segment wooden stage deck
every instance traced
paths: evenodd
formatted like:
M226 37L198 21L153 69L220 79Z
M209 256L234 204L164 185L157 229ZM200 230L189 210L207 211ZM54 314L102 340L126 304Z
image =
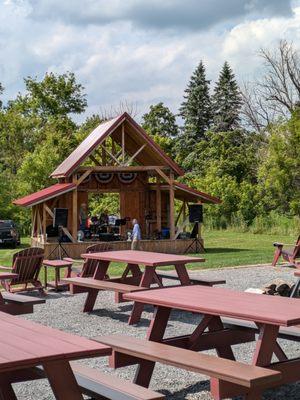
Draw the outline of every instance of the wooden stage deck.
M190 244L192 243L193 239L179 239L175 240L167 239L162 240L141 240L141 250L146 251L158 252L172 254L183 254ZM64 248L70 257L77 259L79 259L81 254L85 253L88 246L95 244L100 243L99 241L83 241L85 242L69 243L63 243ZM59 258L58 250L54 252L53 251L57 245L57 242L49 242L43 243L39 241L35 238L31 238L31 246L42 247L45 251L45 258L48 259L51 252L53 252L50 258L55 259ZM129 250L131 246L131 242L123 241L116 241L114 242L109 242L113 250ZM203 245L203 241L201 238L202 243Z

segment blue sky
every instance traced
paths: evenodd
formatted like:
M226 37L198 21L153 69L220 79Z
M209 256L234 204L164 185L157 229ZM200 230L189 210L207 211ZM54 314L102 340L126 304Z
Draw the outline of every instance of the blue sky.
M274 0L108 0L0 0L0 81L6 89L4 100L12 97L24 89L23 76L36 76L40 78L48 71L62 73L69 70L74 72L86 89L88 104L87 115L119 105L120 100L135 103L140 116L148 109L149 105L162 101L176 112L181 102L184 89L192 72L201 58L206 65L208 78L214 80L225 60L229 61L239 81L251 81L261 73L261 62L257 51L262 47L274 47L282 37L293 41L297 48L300 43L300 0Z

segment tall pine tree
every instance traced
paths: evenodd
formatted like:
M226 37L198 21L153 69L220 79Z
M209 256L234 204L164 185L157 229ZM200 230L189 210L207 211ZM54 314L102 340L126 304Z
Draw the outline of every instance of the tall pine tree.
M206 79L205 68L202 60L192 75L189 83L185 91L184 99L185 99L180 108L180 114L184 121L184 136L187 140L186 144L192 145L205 138L205 132L210 127L211 119L211 105L209 91L209 87L210 81Z
M212 99L213 123L213 131L229 131L239 127L240 118L239 115L242 103L242 100L239 87L235 79L235 76L228 62L225 62L219 76L218 83L217 81Z

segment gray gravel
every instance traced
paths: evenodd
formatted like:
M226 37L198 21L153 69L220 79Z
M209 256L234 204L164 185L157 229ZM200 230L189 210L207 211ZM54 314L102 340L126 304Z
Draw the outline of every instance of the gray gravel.
M85 297L84 293L73 296L66 293L58 294L50 291L45 305L36 306L34 314L29 315L25 318L72 333L91 338L101 335L119 333L145 338L145 336L152 310L150 306L144 313L142 321L138 326L128 326L127 321L131 308L131 303L116 305L113 301L113 294L109 292L99 293L94 313L86 314L81 312ZM209 392L209 383L206 377L170 367L157 364L151 383L151 388L165 394L167 399L211 399ZM259 288L275 278L280 278L292 282L294 281L293 270L288 268L256 267L249 268L231 268L205 271L193 272L192 275L204 277L223 278L227 280L227 286L239 290L244 290L249 287L255 287ZM16 393L21 400L50 400L55 399L45 379L37 382L24 383L15 385ZM188 313L173 312L167 331L168 336L185 334L193 329L199 317ZM300 384L291 384L265 393L264 399L300 399ZM89 365L122 377L129 379L133 378L135 367L128 367L114 371L110 370L107 366L107 358L86 360L82 361ZM249 362L253 348L253 344L246 344L233 347L237 359ZM294 357L300 354L300 344L282 340L281 344L288 355Z

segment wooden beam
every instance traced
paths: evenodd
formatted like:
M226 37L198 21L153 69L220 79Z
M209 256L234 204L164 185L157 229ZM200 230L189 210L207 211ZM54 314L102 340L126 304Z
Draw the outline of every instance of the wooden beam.
M74 191L73 189L72 196L72 241L76 242L77 241L78 221L78 197L77 186L76 187ZM77 185L77 182L76 175L73 175L73 183L75 183ZM67 233L65 234L69 237Z
M116 157L112 154L111 153L107 148L102 145L101 144L102 149L104 149L107 154L119 165L121 165L121 164L117 158L114 158Z
M179 226L175 235L174 239L177 239L180 234L181 233L183 232L185 228L189 223L189 217L186 217L182 224Z
M62 229L65 235L74 243L78 242L77 241L76 239L75 241L73 237L67 228L66 227L62 227Z
M100 166L101 164L92 154L88 157L97 165Z
M45 209L49 215L53 218L54 218L54 214L50 208L45 204L44 205Z
M161 179L157 178L156 191L156 215L157 219L156 226L157 230L160 232L162 227L161 224L161 195L160 184L160 180Z
M184 202L183 202L178 214L175 221L175 226L177 226L178 222L183 211L184 206Z
M102 163L104 165L106 165L107 162L105 149L106 147L106 142L105 140L101 146L102 154L101 153ZM97 149L96 152L98 151Z
M169 199L169 203L170 219L169 217L170 225L170 239L175 239L175 206L174 201L175 203L174 188L173 182L174 180L174 175L171 171L170 174L170 180Z
M143 144L134 154L128 161L126 164L126 166L129 166L131 163L141 151L145 148L146 144Z
M125 133L124 124L123 122L121 129L122 127L122 162L124 165L125 159Z
M134 166L120 166L122 165L113 166L109 165L111 166L100 166L86 167L82 167L78 168L77 172L81 173L86 171L97 172L131 172L156 171L157 173L157 169L158 167L160 171L165 170L169 170L169 168L168 167L160 166L140 166L142 165ZM163 177L166 177L165 173Z
M92 171L91 167L90 169L86 170L80 178L76 180L75 178L75 182L77 186L77 187L85 180L87 176L89 176Z
M171 187L171 179L158 167L156 167L155 170Z

